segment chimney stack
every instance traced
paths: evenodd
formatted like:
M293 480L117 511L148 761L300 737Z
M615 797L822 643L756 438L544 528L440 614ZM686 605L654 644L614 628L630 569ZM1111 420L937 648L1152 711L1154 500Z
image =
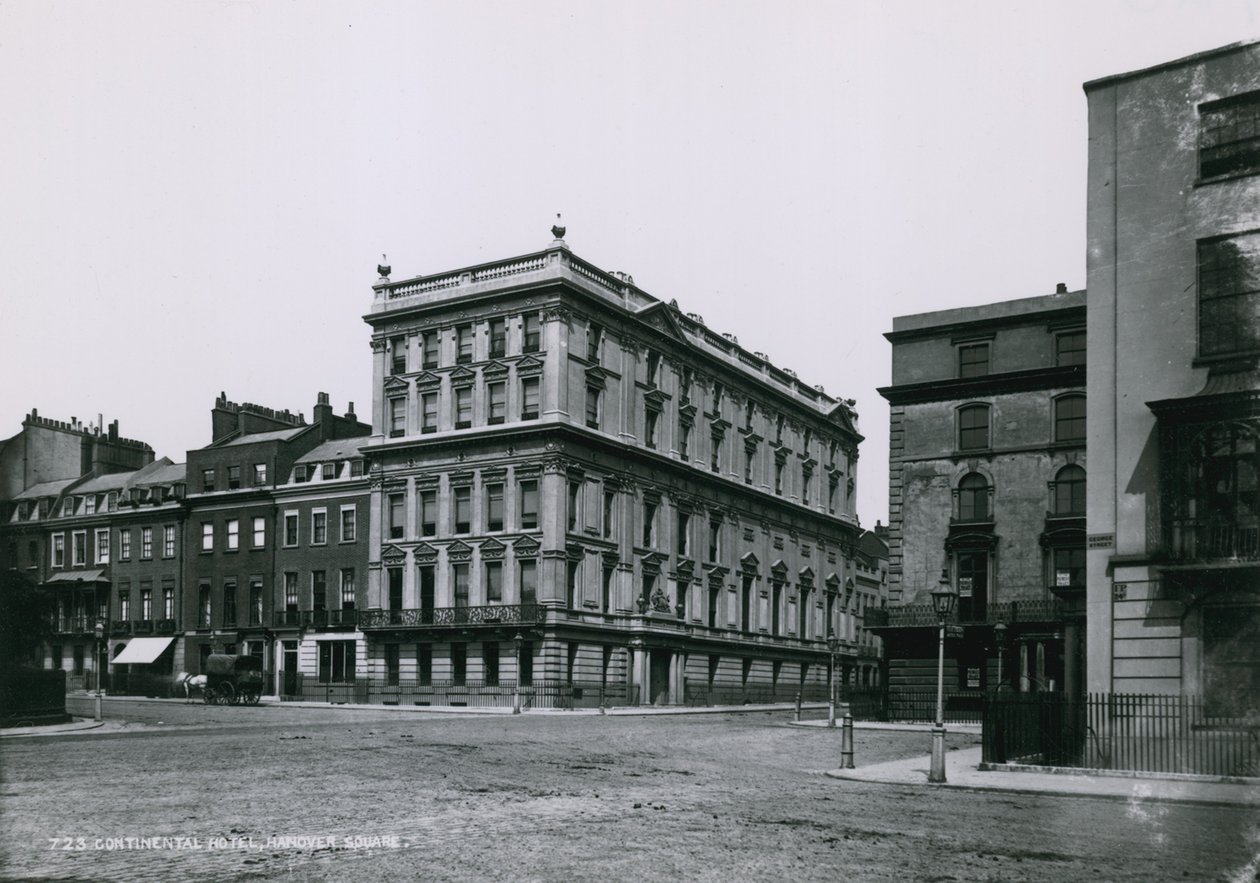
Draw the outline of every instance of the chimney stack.
M1059 282L1056 286L1055 294L1063 294L1068 293L1068 289L1066 283Z

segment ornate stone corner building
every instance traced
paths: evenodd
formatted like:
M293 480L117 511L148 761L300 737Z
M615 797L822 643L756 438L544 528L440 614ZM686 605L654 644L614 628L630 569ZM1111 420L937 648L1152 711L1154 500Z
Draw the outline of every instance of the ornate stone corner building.
M627 275L604 272L571 253L559 228L545 252L393 283L381 272L370 314L374 368L373 435L365 447L371 492L367 606L358 619L367 642L367 673L374 681L461 684L550 681L601 688L609 702L678 703L728 691L773 690L785 698L801 685L826 684L828 631L840 638L846 670L856 662L858 644L851 589L858 533L853 501L858 435L853 409L708 328L700 318L646 295Z
M947 642L945 679L954 709L974 713L984 691L1003 685L1023 692L1081 688L1085 578L1085 293L1060 286L1056 294L896 318L891 332L893 385L879 391L890 402L890 607L880 615L890 695L935 692L938 628L929 593L947 579L959 596L953 616L962 633Z
M1260 702L1260 135L1260 43L1253 40L1086 84L1090 126L1088 206L1089 448L1092 465L1088 495L1089 690L1094 691L1203 695L1214 715L1253 711Z

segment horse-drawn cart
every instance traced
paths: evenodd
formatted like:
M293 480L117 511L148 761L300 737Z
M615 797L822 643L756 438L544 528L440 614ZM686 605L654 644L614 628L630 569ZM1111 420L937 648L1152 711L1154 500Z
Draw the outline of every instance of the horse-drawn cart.
M203 692L204 703L233 704L258 704L264 684L263 663L256 657L245 655L210 654L205 668L206 682Z

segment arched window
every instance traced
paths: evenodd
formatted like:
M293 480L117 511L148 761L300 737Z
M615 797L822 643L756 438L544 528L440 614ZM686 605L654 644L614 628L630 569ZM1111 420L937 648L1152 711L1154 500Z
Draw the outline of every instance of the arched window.
M1066 395L1054 400L1054 442L1083 442L1085 438L1086 400L1084 395Z
M989 486L987 480L982 475L972 472L962 478L958 486L958 516L960 521L989 521Z
M1054 480L1053 512L1056 515L1085 515L1085 470L1078 465L1068 465L1060 469Z
M958 412L958 443L960 451L989 448L989 406L981 404L963 406Z

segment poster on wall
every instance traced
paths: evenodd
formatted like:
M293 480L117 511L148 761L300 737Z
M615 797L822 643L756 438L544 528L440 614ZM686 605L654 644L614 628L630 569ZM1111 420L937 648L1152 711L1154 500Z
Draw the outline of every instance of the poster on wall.
M1056 587L1071 587L1071 575L1070 571L1064 570L1058 570L1056 573Z
M958 580L959 598L971 598L973 595L973 577L960 577Z
M977 689L981 687L980 667L968 667L966 681L968 689Z

